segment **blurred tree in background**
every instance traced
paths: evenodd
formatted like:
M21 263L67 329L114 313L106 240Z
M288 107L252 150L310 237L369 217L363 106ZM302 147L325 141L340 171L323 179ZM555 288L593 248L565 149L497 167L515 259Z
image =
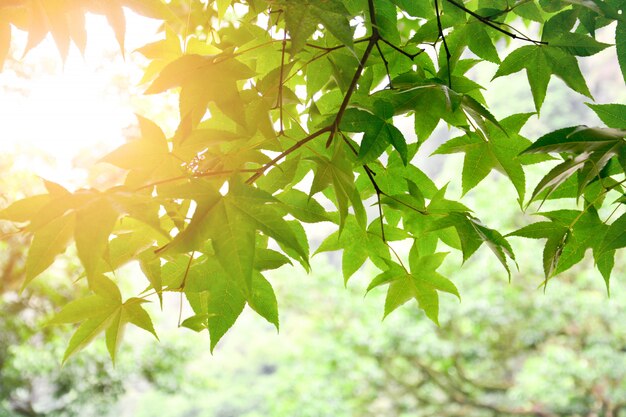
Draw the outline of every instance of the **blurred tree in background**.
M24 279L24 264L28 243L24 236L2 229L3 235L0 245L0 417L57 417L102 416L110 414L112 407L133 384L148 384L155 388L172 389L183 379L178 369L178 362L184 360L171 345L163 344L147 347L135 344L133 349L127 351L127 356L114 367L107 355L105 344L99 343L75 361L61 367L60 360L71 332L70 328L46 325L60 307L84 290L68 281L68 277L76 278L81 274L75 253L68 253L45 278L17 294ZM4 206L14 199L36 191L40 184L37 178L12 166L13 155L6 153L0 157L0 171L4 173L0 181Z

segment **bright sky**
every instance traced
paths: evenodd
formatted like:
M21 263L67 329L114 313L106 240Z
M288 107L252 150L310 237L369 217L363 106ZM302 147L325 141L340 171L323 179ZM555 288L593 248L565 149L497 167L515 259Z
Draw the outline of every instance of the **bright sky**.
M122 58L114 35L103 17L90 15L87 19L88 40L84 58L74 45L64 63L61 58L50 36L21 59L26 41L26 34L13 30L12 60L8 58L0 77L0 151L25 155L14 159L14 168L32 171L45 178L73 187L85 185L86 171L75 169L73 161L80 155L92 155L99 156L123 143L126 131L136 122L134 112L140 112L141 102L135 98L142 90L135 87L142 74L139 65L142 57L132 50L154 40L159 23L127 12L126 61ZM39 156L32 160L33 153Z

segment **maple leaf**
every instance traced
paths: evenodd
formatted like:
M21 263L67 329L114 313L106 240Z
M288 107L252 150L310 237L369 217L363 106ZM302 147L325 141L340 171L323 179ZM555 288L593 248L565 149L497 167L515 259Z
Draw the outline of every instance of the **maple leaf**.
M226 55L206 56L195 54L186 54L166 65L161 71L158 76L146 91L146 94L160 93L175 87L181 87L180 98L180 115L181 121L190 120L194 127L200 122L207 110L208 102L215 102L222 112L240 124L245 126L245 103L242 99L236 81L248 79L253 76L254 72L244 64L231 56Z
M350 26L349 19L349 13L341 1L335 0L274 0L274 2L285 10L285 21L287 29L292 41L290 50L292 54L299 52L305 45L309 37L316 31L319 24L321 24L341 42L349 47L353 46L353 31Z
M582 260L587 249L593 249L595 258L599 259L602 254L608 250L609 246L603 247L604 238L609 227L601 221L597 213L592 207L585 211L569 210L560 210L538 214L549 219L549 221L534 223L510 233L506 236L517 236L538 239L548 239L543 253L543 264L546 281L557 274L565 271ZM603 272L608 287L608 282L610 274L610 269L607 274Z
M621 156L626 150L626 130L607 128L588 128L584 126L577 126L557 130L543 136L523 151L523 154L559 152L572 154L574 155L552 169L536 186L531 198L531 202L545 191L549 194L555 190L574 174L578 172L578 188L576 196L580 198L586 186L595 179L614 156Z
M519 135L519 131L533 114L528 112L509 116L499 121L499 123L503 129L499 129L494 126L487 126L486 138L474 132L470 132L465 135L452 139L439 147L433 154L465 153L462 175L462 185L464 194L476 186L494 169L505 175L510 179L518 194L520 203L524 201L525 189L525 176L522 166L542 161L537 158L528 158L529 155L518 155L525 149L531 145L531 141Z
M508 55L499 67L493 79L518 72L525 68L537 112L539 112L544 101L551 75L555 75L562 79L570 88L592 99L592 97L575 57L560 49L542 45L528 45L517 49Z
M389 258L389 250L379 234L369 231L363 230L351 215L346 221L344 228L340 234L338 231L327 237L321 244L315 253L319 253L329 251L343 250L342 259L342 269L345 285L350 278L364 263L368 258L379 264L381 260ZM379 225L372 223L373 229Z
M438 290L455 295L460 298L457 288L451 281L435 271L440 267L448 253L436 253L419 257L414 251L410 259L410 273L404 267L387 260L388 269L374 278L368 287L367 291L387 283L388 287L384 310L384 318L400 306L410 300L415 299L419 306L432 321L438 324L439 304Z

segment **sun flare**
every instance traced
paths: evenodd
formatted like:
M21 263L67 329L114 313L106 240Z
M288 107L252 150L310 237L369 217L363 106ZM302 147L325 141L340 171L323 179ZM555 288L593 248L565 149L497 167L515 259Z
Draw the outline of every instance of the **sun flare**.
M16 158L14 166L27 169L44 178L71 186L82 186L86 177L85 162L76 161L81 156L91 155L92 159L122 144L130 128L137 122L134 114L138 111L133 89L141 74L139 58L128 52L123 57L111 28L102 17L88 15L87 24L88 45L83 55L73 46L66 59L62 60L55 44L50 36L39 45L22 56L26 43L26 35L15 30L10 55L0 76L0 111L2 115L0 125L0 150L14 154L27 152L29 157ZM146 42L146 37L152 35L156 28L153 21L128 13L128 17L136 29L127 33L127 51Z

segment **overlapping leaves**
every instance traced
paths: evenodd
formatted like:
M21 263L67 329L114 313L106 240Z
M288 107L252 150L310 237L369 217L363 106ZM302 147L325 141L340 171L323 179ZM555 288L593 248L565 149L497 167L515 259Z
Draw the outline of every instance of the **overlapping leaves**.
M580 262L589 248L608 285L616 251L626 246L624 202L626 107L619 104L589 104L606 127L573 126L547 133L533 143L519 133L532 114L513 114L499 121L493 116L479 86L468 74L485 59L496 65L495 79L525 70L537 113L542 108L552 74L562 79L570 89L592 98L577 58L591 56L611 46L596 40L596 30L616 21L615 44L619 64L626 78L624 7L622 0L517 2L405 1L276 0L246 2L243 8L223 0L190 4L185 16L177 16L166 2L135 0L102 1L14 1L10 9L0 4L0 61L8 53L12 25L27 29L29 50L50 33L64 57L71 42L85 49L84 12L105 14L123 51L125 27L123 7L164 20L163 37L137 50L150 61L142 79L148 95L172 91L179 95L178 129L170 138L155 123L139 116L140 135L101 159L127 172L123 185L101 191L89 189L72 192L48 182L46 194L22 199L0 212L0 216L34 236L26 262L26 283L43 274L74 241L90 294L67 305L52 322L80 324L69 344L65 360L104 331L110 354L115 358L124 325L130 323L155 333L144 303L152 294L161 300L166 292L183 293L194 312L180 325L210 332L212 350L234 323L247 305L278 328L277 299L263 272L296 262L309 269L309 244L303 222L335 226L316 252L342 250L342 270L345 283L368 261L381 270L367 290L387 284L384 316L413 298L428 317L437 323L440 292L460 296L453 282L438 271L447 256L441 245L460 251L465 262L485 243L508 272L515 257L506 237L486 225L463 203L446 197L447 186L439 187L414 164L419 149L442 121L462 133L438 147L436 154L465 153L460 185L466 194L495 170L509 178L522 204L527 196L526 169L532 164L555 159L528 201L570 197L578 207L540 213L546 220L523 227L509 235L546 240L543 263L546 281ZM111 274L126 263L138 261L147 279L145 293L124 300ZM516 16L542 25L540 40L525 34ZM417 140L399 128L397 117L412 116ZM505 55L498 46L503 37L513 41L513 51ZM616 202L615 221L602 210L605 201Z

